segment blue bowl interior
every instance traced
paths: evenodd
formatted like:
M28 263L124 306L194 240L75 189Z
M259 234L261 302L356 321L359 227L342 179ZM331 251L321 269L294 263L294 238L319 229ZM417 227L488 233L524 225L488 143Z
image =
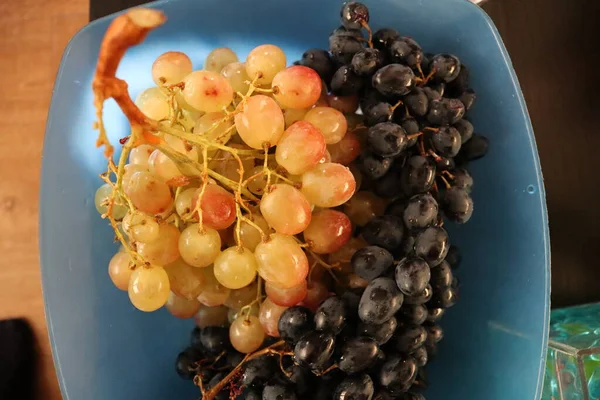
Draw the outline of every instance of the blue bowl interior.
M549 300L549 245L543 183L533 135L522 95L505 49L494 26L482 10L464 0L429 0L425 1L369 0L372 28L391 26L419 41L426 51L455 53L470 67L478 101L470 114L477 131L489 136L492 146L487 157L472 164L476 210L470 224L450 228L452 242L463 250L464 260L459 273L462 285L460 302L444 318L445 337L438 358L430 366L430 399L538 399L545 351ZM134 310L125 293L114 288L107 275L107 263L116 250L109 227L98 216L92 203L95 190L101 183L97 175L105 169L104 157L94 146L96 132L91 129L94 118L90 85L100 42L112 16L89 24L75 36L66 50L57 79L48 120L44 153L41 194L40 239L44 293L50 334L61 387L65 399L194 399L199 393L190 383L181 381L174 372L174 357L186 345L192 322L175 320L165 311L147 314ZM227 5L218 0L173 0L153 4L168 15L169 21L126 55L118 75L128 81L133 96L151 85L150 66L155 57L168 50L184 50L199 67L210 50L221 45L233 48L242 58L256 45L272 42L286 49L290 62L299 58L303 51L312 47L326 48L328 35L337 25L341 2L317 0L290 3L277 0L231 0ZM128 134L128 126L113 102L108 103L105 118L113 142Z

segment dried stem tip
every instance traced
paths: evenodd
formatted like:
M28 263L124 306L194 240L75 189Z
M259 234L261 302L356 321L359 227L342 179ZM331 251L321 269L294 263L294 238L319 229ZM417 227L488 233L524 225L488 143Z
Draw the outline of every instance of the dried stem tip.
M166 20L164 14L157 10L145 8L135 8L115 18L108 28L101 44L95 73L92 85L94 93L94 103L98 120L97 125L99 132L97 147L105 145L105 156L112 157L113 149L106 135L102 120L102 110L104 101L113 97L130 122L132 127L139 126L146 130L151 131L156 129L157 123L145 116L133 102L129 96L126 82L116 77L116 72L120 62L128 48L140 44L151 30L163 24Z

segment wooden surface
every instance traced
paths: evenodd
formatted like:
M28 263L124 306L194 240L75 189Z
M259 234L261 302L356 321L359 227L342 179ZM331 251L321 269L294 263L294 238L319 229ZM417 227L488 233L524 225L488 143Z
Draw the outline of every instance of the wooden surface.
M0 122L0 319L12 317L24 317L29 320L35 331L40 350L40 368L39 399L50 400L61 398L51 356L42 300L38 250L38 202L40 167L45 123L53 84L63 50L71 36L88 21L89 0L26 0L12 1L0 0L0 109L3 113Z

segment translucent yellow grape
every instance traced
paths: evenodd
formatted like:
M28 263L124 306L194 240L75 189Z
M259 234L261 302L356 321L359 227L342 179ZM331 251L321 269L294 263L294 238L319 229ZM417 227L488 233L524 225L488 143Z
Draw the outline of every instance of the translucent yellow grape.
M148 172L148 167L147 162L145 166L134 164L126 164L124 167L124 171L122 179L122 187L126 194L130 186L129 184L132 177L136 172Z
M123 229L132 240L149 243L159 238L159 225L154 218L151 217L142 213L127 213L123 219L122 224Z
M309 225L311 218L311 206L301 191L288 184L276 184L271 186L269 192L263 195L260 204L261 213L268 223L276 232L288 235L294 235L302 232Z
M199 118L196 123L194 129L194 133L201 135L212 141L215 141L219 143L224 144L228 142L235 130L230 128L233 126L233 122L231 118L225 118L225 113L218 111L220 112L214 112L208 113Z
M108 203L112 195L113 187L107 183L98 188L95 194L95 204L97 211L101 214L107 213L108 209ZM111 214L113 218L118 220L123 218L128 209L123 200L118 196L117 196L114 203Z
M199 152L197 147L194 147L190 144L179 138L169 135L165 135L164 139L167 144L176 151L187 156L190 160L198 161L199 157ZM180 125L175 125L174 127L176 130L178 126L183 132L183 127L179 126Z
M217 280L224 286L230 289L238 289L247 286L253 281L256 276L257 266L256 260L253 253L247 248L230 247L219 254L214 262L214 273Z
M179 258L179 252L178 245L180 234L179 230L173 225L166 223L159 224L159 231L158 238L149 243L139 242L137 244L137 252L143 257L146 262L157 265L163 266L171 263L175 261Z
M245 64L240 62L232 62L224 67L220 72L230 83L234 92L239 92L245 94L248 92L250 79L246 71Z
M246 354L256 351L262 344L265 338L265 333L259 319L255 316L240 316L235 320L234 320L230 327L230 341L233 347L238 351Z
M352 174L348 168L340 164L332 163L322 163L302 175L302 192L310 203L318 207L327 208L339 206L349 200L355 191L356 183Z
M289 108L283 110L285 125L286 128L288 128L293 124L298 121L299 121L303 120L306 114L309 110L310 109L293 109Z
M344 115L336 109L329 107L316 107L307 112L304 119L312 124L321 131L327 144L333 144L338 142L343 138L347 131L347 121Z
M183 297L178 296L171 291L165 305L168 311L173 315L178 318L186 319L191 318L197 313L200 308L201 304L195 299L190 300Z
M201 232L198 224L192 224L182 231L178 244L179 252L183 260L190 265L196 267L206 267L212 264L215 260L220 252L221 244L220 234L214 229L207 227Z
M256 247L262 240L261 234L259 230L245 221L242 221L240 225L240 238L244 247L248 248L250 251L254 251ZM254 213L251 217L247 215L247 219L248 218L264 232L264 234L269 235L270 231L269 225L265 219L259 214ZM233 234L232 241L228 244L231 246L235 245L235 237Z
M135 103L142 112L149 118L159 121L168 118L170 113L170 108L167 97L159 88L155 87L144 90L139 94L135 101Z
M274 96L278 103L284 108L302 109L310 107L314 105L321 95L322 87L321 79L315 70L304 66L296 65L287 68L277 73L272 82L272 87L274 91Z
M272 98L262 95L257 95L249 98L243 105L240 112L235 115L235 125L239 135L247 145L255 149L262 149L263 145L267 144L271 147L277 145L284 131L285 122L281 109Z
M111 259L109 263L108 268L109 275L111 279L115 286L121 290L128 290L129 282L131 275L133 271L131 268L133 264L130 257L128 253L124 252L117 252Z
M299 285L306 278L308 271L308 260L303 250L293 237L286 235L276 233L272 234L269 241L260 243L256 248L255 254L258 264L258 272L263 279L268 282L281 288L290 288Z
M163 153L159 150L155 150L150 156L148 162L150 172L155 174L165 181L179 177L182 177L183 175L178 168L176 163Z
M152 66L152 78L157 86L168 85L172 85L179 82L187 75L192 72L192 63L189 57L185 53L174 51L169 51L159 56L154 62Z
M141 311L149 312L154 311L162 307L167 301L170 291L170 287L168 275L162 267L156 266L152 266L148 268L144 267L139 267L134 270L130 278L128 290L129 297L133 305Z
M169 277L171 289L174 293L189 300L196 299L203 290L206 282L202 269L191 267L180 259L164 267Z
M212 170L235 182L239 182L239 174L240 166L238 161L230 151L220 150L215 153L214 159L209 165ZM249 157L241 157L240 159L244 172L248 171L254 168L254 159ZM229 147L236 149L241 149L246 150L250 149L247 145L241 144L228 144Z
M245 65L246 67L246 71L251 80L258 78L257 82L259 85L270 84L277 73L286 68L286 56L282 49L274 45L267 44L256 47L248 54Z
M148 169L148 160L154 149L151 145L139 145L131 150L129 157L129 163L135 165L139 165L140 167Z
M302 174L317 165L326 153L326 146L324 138L321 132L310 123L306 121L299 121L288 127L282 136L276 149L275 155L277 162L291 174L296 175Z
M231 63L237 62L238 58L235 52L229 48L225 47L217 48L211 51L208 55L205 62L204 67L205 70L212 71L220 73L225 66Z
M250 170L246 174L246 179L251 177L255 177L248 182L248 190L257 195L261 195L264 194L267 181L267 175L263 173L264 169L262 166L257 166Z
M154 215L159 214L165 211L171 206L173 199L168 185L156 174L148 172L136 172L129 178L125 191L136 208L143 212Z
M215 276L213 266L199 269L203 275L205 283L202 292L197 299L203 304L207 306L216 306L224 304L229 296L230 290L219 283Z
M179 216L185 220L192 219L198 219L192 217L192 202L194 194L198 188L197 187L193 187L184 190L178 195L175 201L175 205L176 211Z

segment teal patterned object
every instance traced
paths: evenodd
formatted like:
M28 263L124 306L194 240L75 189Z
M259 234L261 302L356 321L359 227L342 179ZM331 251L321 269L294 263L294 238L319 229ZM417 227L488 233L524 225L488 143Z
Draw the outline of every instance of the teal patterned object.
M550 333L544 385L542 396L542 400L600 400L600 303L596 303L555 310L551 312Z

